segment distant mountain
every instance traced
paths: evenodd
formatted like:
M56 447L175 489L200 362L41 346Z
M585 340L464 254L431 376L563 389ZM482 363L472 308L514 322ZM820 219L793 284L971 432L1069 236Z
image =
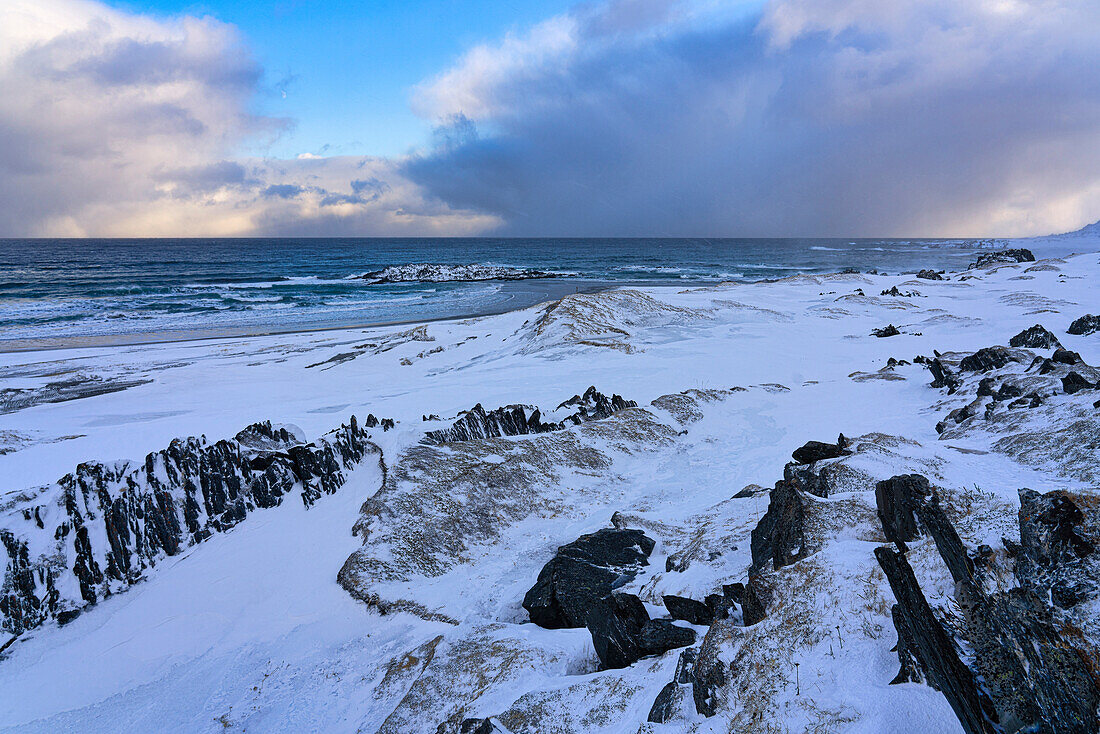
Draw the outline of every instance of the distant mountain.
M1053 235L1051 236L1066 237L1096 237L1100 238L1100 220L1074 231Z

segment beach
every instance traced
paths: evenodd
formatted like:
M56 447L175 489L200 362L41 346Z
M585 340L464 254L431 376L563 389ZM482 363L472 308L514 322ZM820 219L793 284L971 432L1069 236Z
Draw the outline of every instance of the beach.
M985 548L1003 566L1019 537L1020 490L1064 491L1095 499L1098 471L1100 333L1066 334L1071 322L1098 311L1099 242L1058 243L1060 256L959 268L932 279L911 273L805 273L759 281L616 286L605 282L585 293L567 279L510 284L526 291L524 308L412 323L74 347L0 354L0 527L23 539L37 574L56 573L57 610L15 632L0 664L0 731L118 730L203 731L459 731L464 721L491 717L510 731L661 731L648 717L682 662L677 649L613 669L598 659L589 630L534 625L522 601L558 548L601 528L639 528L655 546L619 590L637 595L653 618L665 616L666 596L700 599L759 576L772 591L765 618L751 625L741 601L728 620L683 625L727 671L709 684L710 716L681 690L669 714L685 731L763 731L767 726L852 732L964 731L946 695L916 681L890 686L899 669L892 589L874 553L885 542L875 486L897 475L922 474L936 487L967 549ZM119 547L95 507L154 481L173 486L146 456L186 436L228 441L244 456L242 429L262 421L288 428L289 443L337 452L336 471L318 475L316 497L294 484L268 506L247 499L229 521L205 507L210 530L167 553L128 545L127 572L97 581L94 605L69 571L79 550L55 530L68 522L63 497L86 485L61 480L87 461L109 466L111 479L82 495L94 556L103 571L119 563ZM826 492L799 491L799 538L790 563L759 565L757 529L779 500L766 489L790 477L791 453L810 440L833 444L841 452L810 464ZM910 544L909 560L932 606L947 607L956 586L926 533ZM1039 323L1081 361L1054 364L1039 380L1037 365L1056 351L1051 347L1009 347L1009 339ZM1064 610L1092 644L1100 640L1093 595ZM1028 393L982 394L1025 379L1041 396L1036 404L1009 405ZM961 361L988 347L1004 347L1006 356L974 371ZM634 405L596 410L589 388ZM124 521L135 536L151 532L135 513ZM1086 385L1069 392L1059 381L1073 371ZM957 381L948 386L935 375L933 360Z

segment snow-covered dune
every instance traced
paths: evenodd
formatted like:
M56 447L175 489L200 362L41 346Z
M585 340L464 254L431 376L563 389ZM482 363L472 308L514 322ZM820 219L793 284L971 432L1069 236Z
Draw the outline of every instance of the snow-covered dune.
M837 732L990 731L1046 720L1052 731L1095 731L1100 690L1087 673L1100 639L1100 495L1096 494L1100 456L1100 333L1066 333L1073 321L1100 312L1098 253L1043 260L993 263L939 278L862 273L790 277L779 282L607 291L495 316L430 324L146 346L0 355L10 406L0 417L0 525L6 550L1 613L12 638L0 661L0 731L674 732L825 731ZM155 537L147 511L160 497L186 530L188 502L200 507L198 526L173 547L139 548L133 537ZM196 438L172 475L161 471L167 445L186 435ZM89 528L90 553L78 553L73 510ZM130 529L126 573L118 575L118 530ZM114 466L100 493L75 480ZM294 427L283 436L274 428L239 430L260 420ZM73 572L93 558L102 579ZM224 462L198 460L215 445ZM368 412L395 421L366 425Z

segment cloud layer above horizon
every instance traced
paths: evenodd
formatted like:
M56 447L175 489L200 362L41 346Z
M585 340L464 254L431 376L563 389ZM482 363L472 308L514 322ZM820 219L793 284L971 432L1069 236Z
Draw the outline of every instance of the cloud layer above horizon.
M763 5L709 0L610 0L585 6L471 51L413 92L414 111L439 123L435 137L417 154L398 159L352 156L282 160L236 157L243 144L285 134L293 123L250 113L263 76L237 29L210 18L153 19L117 11L91 0L11 0L0 13L0 224L0 236L101 235L105 236L493 234L607 236L1013 236L1068 230L1100 217L1100 6L1089 0L771 0Z

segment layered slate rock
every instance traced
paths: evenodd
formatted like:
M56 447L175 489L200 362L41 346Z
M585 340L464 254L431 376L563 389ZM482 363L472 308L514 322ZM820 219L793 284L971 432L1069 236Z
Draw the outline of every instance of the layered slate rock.
M806 555L804 524L805 513L802 496L793 483L781 479L770 493L770 503L766 513L751 533L752 568L762 570L769 565L776 570L799 560Z
M648 565L648 558L656 544L639 529L602 529L594 533L584 535L572 542L559 548L557 554L542 569L535 584L525 595L523 605L536 625L551 629L584 627L593 604L634 578L643 566Z
M996 264L1007 263L1034 262L1035 258L1033 254L1030 250L1023 248L1001 250L992 252L980 253L974 263L969 266L969 269L981 268Z
M1067 330L1067 333L1073 335L1088 335L1100 331L1100 316L1090 314L1086 314L1073 321Z
M985 372L1003 367L1014 359L1014 355L1005 347L996 346L983 348L961 360L958 367L963 371L980 372Z
M1053 349L1061 347L1060 342L1054 334L1039 324L1037 324L1022 331L1010 339L1009 346L1013 347L1024 348Z
M980 688L973 672L962 660L956 643L936 617L927 601L905 556L886 547L875 548L875 555L886 576L897 602L892 611L899 638L899 658L904 650L903 673L908 666L910 674L914 672L910 661L914 659L931 685L944 694L967 734L1000 734L1001 730L996 724L996 715L988 695Z
M928 479L918 474L898 475L876 484L876 501L878 513L886 539L891 542L903 543L915 540L919 534L916 515L916 510L932 492Z
M586 625L591 634L594 646L602 669L624 668L649 655L658 655L673 649L693 645L697 636L693 630L675 625L670 620L650 619L643 603L636 595L619 592L613 592L591 604L586 617Z
M626 400L617 394L609 398L592 386L582 395L576 395L559 405L557 409L571 408L576 410L558 421L544 421L541 411L537 407L526 405L515 405L500 407L487 412L480 403L462 414L450 428L427 432L424 439L426 443L438 444L498 437L535 434L564 429L569 426L606 418L617 412L637 406L636 402Z
M1016 557L1015 573L1022 583L1042 594L1049 594L1054 605L1065 609L1100 595L1100 572L1096 551L1098 539L1096 514L1088 515L1081 509L1088 499L1062 489L1043 494L1028 489L1021 489L1019 517L1020 533L1020 547Z
M275 507L296 492L307 508L323 495L334 493L346 482L346 473L369 455L381 454L353 417L351 422L307 445L295 431L265 423L251 425L232 439L208 443L204 437L176 439L165 449L148 454L143 462L84 463L50 487L41 488L10 509L0 540L4 572L0 610L3 629L17 635L53 617L66 622L86 607L137 582L156 563L241 522L256 509Z
M876 555L898 602L892 611L899 638L898 653L901 669L894 682L925 680L943 692L967 732L1097 732L1100 728L1096 713L1100 700L1100 683L1096 676L1097 654L1073 629L1058 621L1046 598L1055 596L1051 587L1066 577L1058 571L1066 563L1069 578L1083 578L1081 562L1093 554L1093 542L1082 534L1093 525L1069 495L1057 491L1044 496L1025 490L1021 492L1021 539L1016 572L1022 586L987 593L986 588L997 588L980 577L983 568L992 568L993 550L980 547L976 565L934 495L928 501L915 500L915 514L932 538L955 583L955 599L962 616L962 626L953 633L933 614L903 554L886 547L876 549ZM953 634L965 637L969 660L964 659ZM1065 597L1076 599L1071 590Z
M672 681L665 685L655 699L646 721L653 723L666 723L672 720L678 711L684 698L695 682L694 671L697 649L689 647L681 652Z

